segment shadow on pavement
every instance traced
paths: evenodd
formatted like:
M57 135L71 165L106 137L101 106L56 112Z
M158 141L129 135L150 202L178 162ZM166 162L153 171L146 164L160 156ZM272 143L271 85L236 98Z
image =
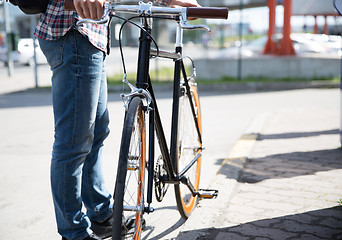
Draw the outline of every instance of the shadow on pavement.
M52 103L51 88L40 88L38 89L29 89L22 91L5 94L0 95L0 108L10 108L31 107L52 106ZM118 93L108 94L108 102L112 102L121 101L120 94Z
M34 88L28 89L21 91L3 94L0 94L0 108L12 108L29 107L52 106L52 101L51 88L47 87L48 88ZM123 92L121 88L116 91L110 91L108 94L108 102L117 102L122 100L120 96L121 92L128 94L130 91L129 89L125 89ZM172 98L172 89L166 90L158 91L158 88L155 92L156 97L157 101L163 99Z
M32 107L47 106L52 105L51 94L51 89L45 88L47 89L30 89L23 91L15 92L11 93L3 94L0 95L0 108L9 108L28 107Z
M313 137L322 135L335 134L339 134L339 129L334 129L325 131L309 132L297 132L289 133L273 134L267 135L261 134L259 135L257 140L260 141L264 140L281 139L301 138L306 137Z
M342 239L342 206L341 206L307 212L268 219L264 219L250 222L231 227L221 228L201 229L193 231L205 232L208 234L196 239L200 239L212 240L217 239L233 240L256 239L308 239L312 240L321 239ZM184 232L183 234L191 236L191 232Z
M311 175L321 171L326 171L338 169L342 169L342 149L330 149L328 150L323 150L307 152L296 152L281 154L270 155L262 158L253 158L247 160L247 164L251 164L246 170L245 168L238 181L242 183L256 183L268 179L290 178L293 177L307 175Z
M52 105L51 94L51 87L40 87L38 88L31 88L20 91L2 94L0 94L0 108L32 107L47 106ZM210 85L204 85L200 91L200 97L216 96L250 94L256 94L262 91L258 91L238 90L240 91L225 90L218 88L211 89ZM172 94L173 90L171 85L160 85L156 84L154 87L154 92L156 96L157 100L160 99L172 98ZM127 94L131 91L125 85L124 89L120 86L115 86L109 89L108 98L108 102L121 101L120 95L122 91ZM279 91L283 89L276 90ZM285 89L282 90L287 91Z
M336 149L332 149L301 152L293 152L281 154L274 154L259 158L250 158L245 161L245 167L238 178L238 182L245 183L257 183L267 179L275 179L297 177L295 176L311 175L321 171L326 171L338 169L342 169L342 151L341 147ZM331 129L331 130L312 132L285 133L281 134L265 135L260 135L257 140L258 141L280 139L289 139L320 136L323 135L339 134L339 129ZM228 168L222 168L220 174L224 175L229 179L235 179L234 170L240 166L234 163L240 159L231 159ZM217 159L215 165L221 165L223 161L222 159Z

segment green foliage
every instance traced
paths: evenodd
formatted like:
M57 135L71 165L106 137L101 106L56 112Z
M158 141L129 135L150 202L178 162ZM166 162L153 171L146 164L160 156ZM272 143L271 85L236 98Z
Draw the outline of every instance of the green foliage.
M237 83L260 82L264 83L285 82L298 82L317 81L315 80L324 81L328 81L339 82L340 78L327 77L323 78L324 77L309 78L311 79L303 78L269 78L260 76L258 77L250 77L242 78L240 81L238 78L234 77L225 76L220 79L216 80L204 79L197 79L196 81L204 84L219 83Z
M173 72L173 68L165 67L164 67L157 70L152 70L150 71L150 75L151 81L158 84L159 83L165 83L172 82L173 80L174 73ZM109 85L117 85L122 83L123 75L121 74L116 74L112 76L107 76L107 80ZM136 73L128 73L127 76L127 80L131 82L132 83L134 83L136 78ZM191 72L191 67L186 67L186 71L189 75Z

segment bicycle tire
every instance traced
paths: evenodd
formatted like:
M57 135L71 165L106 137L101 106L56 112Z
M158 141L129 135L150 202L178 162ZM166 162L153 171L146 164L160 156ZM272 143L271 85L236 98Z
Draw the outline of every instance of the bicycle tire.
M144 199L145 172L146 160L145 118L142 101L140 97L134 97L130 103L127 111L125 117L120 150L119 161L115 186L113 212L113 220L112 239L130 239L137 240L141 238L141 233L143 225Z
M179 102L179 110L178 133L178 142L177 147L178 155L178 160L176 163L176 170L178 173L193 159L200 153L202 145L199 137L197 131L188 96L185 90L185 86L182 86L183 90ZM176 184L174 188L178 211L184 219L187 219L198 202L198 196L193 196L186 185L179 183L181 184ZM189 80L190 89L192 101L194 105L199 130L201 133L201 113L198 93L196 84L194 80ZM190 180L195 190L198 190L200 177L201 163L201 156L197 161L188 171L186 175Z

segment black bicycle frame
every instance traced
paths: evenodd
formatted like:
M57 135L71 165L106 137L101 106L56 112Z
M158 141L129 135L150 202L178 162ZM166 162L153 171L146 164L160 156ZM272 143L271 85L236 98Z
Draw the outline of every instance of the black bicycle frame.
M183 62L181 58L174 60L175 64L174 71L173 98L172 117L170 153L169 152L159 112L156 100L149 75L149 62L151 50L151 18L146 17L142 18L143 24L143 28L140 33L139 44L139 49L136 87L149 90L152 100L149 112L150 115L149 120L149 152L148 179L147 202L149 205L152 201L154 165L155 151L155 131L157 136L161 153L163 158L167 174L165 177L164 182L175 184L180 184L180 176L175 172L178 156L177 146L178 136L179 101L181 92L180 91L180 86L181 72L185 81L185 83L187 94L190 96L190 87L188 83ZM192 99L189 97L191 107L199 138L201 143L201 136ZM197 160L190 163L182 172L186 172ZM177 46L175 52L182 54L182 46ZM146 211L152 211L149 206Z

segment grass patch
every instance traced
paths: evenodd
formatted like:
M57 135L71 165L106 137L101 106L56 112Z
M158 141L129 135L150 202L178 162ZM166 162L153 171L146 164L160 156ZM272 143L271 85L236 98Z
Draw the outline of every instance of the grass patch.
M322 81L331 81L336 83L340 83L340 77L316 77L308 79L306 78L279 78L255 77L247 77L240 80L235 77L230 77L226 76L228 77L223 77L219 79L206 79L196 78L196 81L200 84L215 84L234 83L238 84L245 83L266 83L289 82L301 82ZM150 71L150 75L151 79L154 84L160 84L169 83L173 82L173 68L169 67L163 67L158 70L154 70ZM118 85L122 84L122 80L123 74L116 74L112 76L107 76L108 84L111 85ZM136 77L136 73L127 73L127 80L134 84ZM192 72L191 67L186 65L186 71L189 76Z
M157 70L151 70L150 73L150 77L153 83L160 84L173 82L173 78L174 74L173 72L173 68L165 67L164 67ZM122 80L123 76L122 74L116 74L112 76L107 76L107 80L109 85L117 85L122 84ZM128 73L127 76L127 80L132 83L136 82L136 73ZM186 66L186 70L187 74L191 73L191 68Z
M332 81L337 83L340 82L340 78L326 77L319 77L307 79L308 78L277 78L257 77L250 77L242 78L240 81L238 78L234 77L223 77L223 78L215 80L205 79L198 79L195 81L205 84L210 84L214 82L219 83L249 83L247 82L254 83L258 82L262 83L266 83L287 82L299 82L318 81Z

